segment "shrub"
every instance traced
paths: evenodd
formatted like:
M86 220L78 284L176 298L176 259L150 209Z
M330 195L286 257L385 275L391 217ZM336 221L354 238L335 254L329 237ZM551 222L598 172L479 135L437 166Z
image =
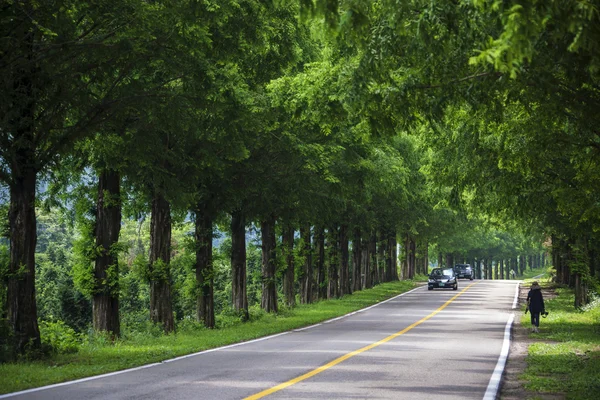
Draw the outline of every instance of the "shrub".
M143 311L133 312L123 315L121 321L121 335L122 339L127 340L141 341L148 340L162 336L164 332L163 327L159 324L155 323L150 320L149 312L146 310Z
M49 346L53 353L60 354L74 353L78 351L82 341L82 336L62 321L59 320L55 322L49 321L42 321L39 326L43 346Z
M198 321L192 316L186 316L177 323L177 332L181 333L185 333L192 334L206 329L203 323Z

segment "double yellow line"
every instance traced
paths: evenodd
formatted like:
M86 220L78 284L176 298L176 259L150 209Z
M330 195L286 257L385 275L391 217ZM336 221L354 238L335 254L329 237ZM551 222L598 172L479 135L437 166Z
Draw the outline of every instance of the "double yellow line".
M469 285L459 293L454 296L441 306L430 314L400 331L393 334L381 340L364 347L341 356L336 359L305 374L248 397L243 400L257 400L314 376L350 358L388 342L393 339L407 332L431 318L440 312L477 282L474 282Z

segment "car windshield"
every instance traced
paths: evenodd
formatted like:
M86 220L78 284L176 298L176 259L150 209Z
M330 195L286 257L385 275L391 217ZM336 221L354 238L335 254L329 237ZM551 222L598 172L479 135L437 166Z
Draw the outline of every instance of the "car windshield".
M431 275L436 278L449 278L453 276L453 269L452 268L448 268L444 269L433 269Z

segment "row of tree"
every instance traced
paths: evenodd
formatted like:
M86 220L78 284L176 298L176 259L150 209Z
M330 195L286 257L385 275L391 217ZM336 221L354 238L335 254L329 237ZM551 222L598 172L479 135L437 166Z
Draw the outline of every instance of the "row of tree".
M73 272L82 293L92 297L94 329L119 335L119 256L125 249L119 240L124 222L150 215L148 256L139 266L149 284L150 318L169 332L176 328L173 314L172 227L192 218L198 317L208 326L214 326L214 280L213 239L216 223L225 226L231 238L232 307L248 313L246 228L252 223L261 228L261 306L268 311L278 310L277 257L287 260L281 288L286 302L344 295L380 281L413 277L419 264L424 272L431 243L438 253L456 253L468 257L505 259L536 254L548 233L567 256L553 256L562 282L575 284L580 302L586 302L587 286L597 272L598 182L598 140L595 106L598 102L597 15L594 4L567 2L553 5L459 1L299 1L226 0L216 4L191 0L140 1L122 0L79 1L61 0L49 8L34 1L17 0L1 5L0 78L4 89L0 94L0 179L8 190L7 232L10 256L6 273L6 312L17 352L40 346L36 299L36 207L43 199L48 208L59 206L72 213L80 235L73 250L77 257ZM293 273L293 245L302 250L302 273ZM396 267L398 238L403 248L401 272ZM41 180L44 188L41 200L36 194ZM298 15L314 15L304 23Z

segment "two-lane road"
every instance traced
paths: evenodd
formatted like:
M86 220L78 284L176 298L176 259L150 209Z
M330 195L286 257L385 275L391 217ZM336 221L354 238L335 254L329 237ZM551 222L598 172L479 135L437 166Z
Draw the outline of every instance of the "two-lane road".
M370 308L336 320L264 339L213 350L147 367L16 394L15 399L59 399L63 400L96 399L280 399L483 399L503 347L505 331L511 313L516 291L516 281L460 281L459 290L428 290L422 287Z

